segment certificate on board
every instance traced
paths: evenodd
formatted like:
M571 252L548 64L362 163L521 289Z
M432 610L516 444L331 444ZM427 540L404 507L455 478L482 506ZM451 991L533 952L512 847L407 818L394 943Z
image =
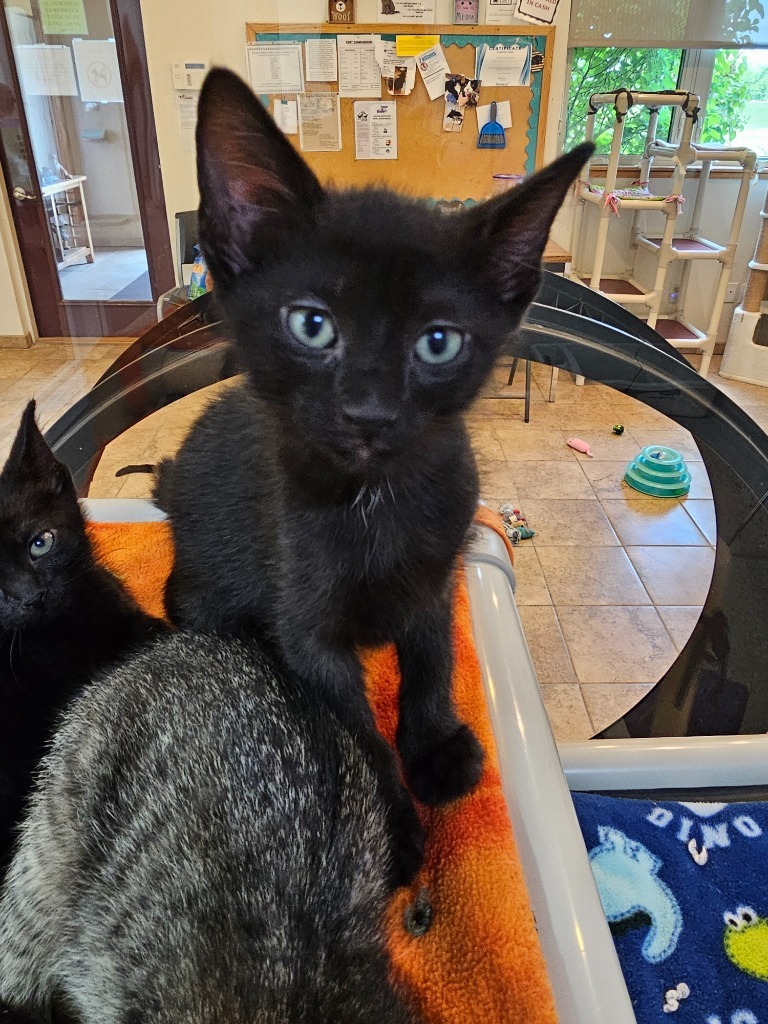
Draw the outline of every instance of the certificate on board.
M476 77L481 80L485 86L502 87L529 86L532 60L532 46L509 46L500 45L490 46L484 43L476 50Z

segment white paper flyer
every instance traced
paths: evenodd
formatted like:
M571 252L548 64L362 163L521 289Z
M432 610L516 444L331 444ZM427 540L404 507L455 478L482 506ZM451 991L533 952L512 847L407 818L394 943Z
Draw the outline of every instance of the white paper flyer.
M416 63L431 101L444 96L445 82L445 76L450 70L442 46L438 45L420 54L416 59Z
M355 156L357 160L397 160L398 153L396 101L369 102L357 100L354 104L355 143Z
M380 6L378 22L403 23L420 23L435 24L435 0L393 0L379 0Z
M304 85L302 47L300 43L257 43L246 46L249 83L256 94L294 93L304 92Z
M74 38L72 44L81 98L82 102L124 102L115 39L95 40Z
M23 90L26 95L49 96L78 96L78 91L71 49L68 45L23 44L15 47L15 55Z
M496 120L504 129L512 129L512 117L510 101L497 101L497 107ZM491 104L477 106L476 114L478 131L491 120Z
M486 0L486 24L493 25L501 25L512 24L516 19L516 6L517 0Z
M376 44L376 57L388 94L394 96L408 96L414 88L416 77L416 63L415 58L398 56L396 52L396 42L381 40Z
M381 94L381 72L376 57L376 44L380 37L373 35L338 35L338 57L339 95L345 97L379 98Z
M312 93L298 96L299 131L300 149L309 152L330 152L342 150L339 95L332 93Z
M307 81L336 81L338 76L337 63L337 52L336 37L315 39L306 39L305 44L305 76Z
M298 116L297 101L289 99L279 99L274 101L273 115L277 126L286 134L290 134L294 135L298 133Z

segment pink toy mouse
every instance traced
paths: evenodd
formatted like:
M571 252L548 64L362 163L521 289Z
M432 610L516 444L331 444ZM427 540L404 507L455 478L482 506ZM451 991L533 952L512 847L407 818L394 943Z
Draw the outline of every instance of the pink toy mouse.
M588 457L593 458L593 453L589 444L577 437L572 437L567 439L567 445L573 449L587 455Z

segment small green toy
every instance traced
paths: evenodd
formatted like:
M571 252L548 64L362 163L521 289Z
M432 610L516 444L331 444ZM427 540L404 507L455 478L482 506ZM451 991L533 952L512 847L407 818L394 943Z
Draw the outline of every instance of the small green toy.
M624 428L623 424L615 424L612 429L612 431L615 435L620 436L624 433Z

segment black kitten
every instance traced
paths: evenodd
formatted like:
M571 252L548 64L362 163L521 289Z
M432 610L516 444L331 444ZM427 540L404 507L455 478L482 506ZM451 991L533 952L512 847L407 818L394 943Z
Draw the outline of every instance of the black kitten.
M97 671L161 628L162 623L144 614L110 572L96 563L86 534L85 525L69 470L52 455L36 424L34 400L26 408L7 463L0 474L0 880L6 868L36 766L56 718L71 698Z
M458 720L451 699L451 600L454 569L479 497L476 468L462 417L539 288L541 256L556 212L591 148L582 145L504 196L448 218L421 201L379 190L341 192L324 189L244 83L221 68L210 73L201 94L197 137L201 240L225 316L248 371L246 384L215 402L199 420L175 460L163 466L156 499L171 515L177 558L166 594L171 615L179 624L237 634L262 633L273 640L290 669L311 680L356 727L374 727L363 691L357 646L395 641L402 675L397 743L409 785L428 804L442 804L470 791L479 778L483 754L472 732Z

